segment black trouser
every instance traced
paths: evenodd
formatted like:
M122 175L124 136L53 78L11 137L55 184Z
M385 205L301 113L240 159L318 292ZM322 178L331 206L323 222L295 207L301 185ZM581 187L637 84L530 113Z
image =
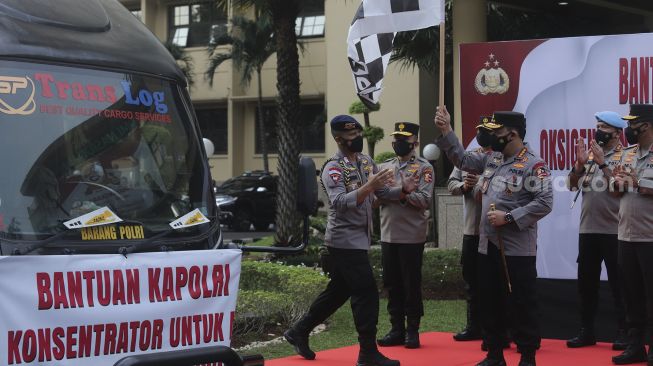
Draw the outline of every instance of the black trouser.
M623 286L626 306L628 327L631 329L635 329L643 336L646 330L653 336L653 242L633 242L619 241L619 263L623 276Z
M619 329L623 329L625 325L624 299L621 293L618 263L618 240L616 234L579 234L578 277L578 290L580 298L580 306L581 326L593 330L596 314L598 309L601 268L601 263L605 262L610 287L616 312Z
M462 275L465 283L465 287L467 298L468 326L475 328L480 328L480 309L478 279L478 250L480 237L477 235L464 235L463 240L461 257Z
M500 253L498 248L492 243L488 241L488 254L478 254L479 270L479 281L483 326L485 333L485 340L490 352L500 352L506 341L507 328L511 330L513 339L522 353L534 353L541 340L537 317L536 284L537 273L535 256L506 256L508 271L513 291L509 294Z
M354 321L360 340L367 340L375 344L379 309L379 297L367 250L341 249L328 247L328 256L324 259L325 269L329 273L330 280L326 288L313 302L308 312L294 327L299 331L307 333L315 327L323 322L347 301L351 298L351 305Z
M422 275L421 271L423 259L424 243L414 244L400 244L386 243L382 242L382 271L384 288L388 291L388 300L387 309L392 319L400 319L403 324L404 317L413 318L420 318L424 315L422 296Z

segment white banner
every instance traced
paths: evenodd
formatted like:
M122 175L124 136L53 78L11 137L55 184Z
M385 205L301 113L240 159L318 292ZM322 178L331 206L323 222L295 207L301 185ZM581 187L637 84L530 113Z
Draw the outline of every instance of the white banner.
M238 249L132 254L127 257L120 255L20 256L0 257L0 308L3 314L0 320L0 365L110 366L128 355L177 350L214 345L230 345L241 267L241 253Z
M577 275L578 237L582 197L571 210L570 205L575 194L566 189L565 180L575 161L576 142L580 137L587 145L593 137L596 126L595 112L610 110L625 116L628 112L630 103L653 103L653 33L641 34L564 38L556 39L472 44L461 46L461 80L463 132L464 139L468 144L475 133L474 127L480 115L491 115L494 110L512 110L524 113L527 121L526 143L547 162L551 169L554 185L553 212L538 223L538 277L545 278L574 279Z

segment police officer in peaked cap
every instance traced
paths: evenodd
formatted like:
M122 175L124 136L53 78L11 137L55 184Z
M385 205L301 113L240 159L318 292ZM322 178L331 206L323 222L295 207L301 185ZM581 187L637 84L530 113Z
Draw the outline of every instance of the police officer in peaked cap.
M492 131L492 153L465 151L452 130L449 114L444 106L439 106L434 123L443 134L436 142L455 166L464 171L482 175L482 214L480 226L479 259L479 274L485 339L488 350L487 356L478 366L506 366L503 351L508 324L512 332L512 337L522 355L518 366L535 366L535 354L541 340L537 316L536 281L537 222L551 212L553 200L550 172L544 161L539 157L523 142L526 132L525 115L515 112L495 112L491 121L485 125ZM511 312L507 314L505 308L510 308Z
M382 199L397 200L404 200L418 187L414 180L405 179L402 184L395 184L392 170L379 170L371 157L362 153L363 146L362 127L353 117L346 115L338 115L331 120L331 132L339 151L322 166L321 181L329 201L328 218L325 238L328 254L323 260L325 271L329 274L330 280L325 290L315 299L307 313L284 334L287 341L293 345L297 353L307 359L315 359L315 353L309 348L308 337L311 330L323 322L349 299L360 345L357 366L399 366L399 361L388 359L377 350L376 337L379 308L379 296L368 255L371 242L372 216L372 200L374 195Z
M479 295L477 264L479 241L479 226L482 213L481 196L482 179L480 179L480 175L466 172L454 167L448 181L448 191L455 196L463 196L463 219L464 223L461 256L462 275L466 285L467 309L467 323L465 329L452 337L457 341L469 341L482 339L481 310ZM474 150L476 152L491 153L491 130L485 125L491 121L489 116L480 116L480 122L477 126L477 134L476 139L480 147Z
M390 316L391 331L377 342L381 346L403 345L407 348L419 348L420 344L418 332L421 318L424 314L422 298L422 262L428 222L426 211L430 206L434 178L432 165L425 159L418 156L419 146L419 125L408 122L397 122L394 128L392 146L397 156L379 165L381 169L388 169L393 172L395 184L399 185L404 180L411 179L416 181L418 188L401 199L379 199L380 211L383 274L383 283L388 293L388 302L387 309Z
M624 149L618 166L614 168L610 184L611 189L620 199L619 206L618 241L618 261L624 277L622 282L626 306L628 333L628 345L623 353L612 358L614 364L628 364L647 361L649 366L653 366L653 302L653 229L653 104L631 104L629 114L623 118L629 125L623 130L628 143L633 145ZM648 332L649 350L647 356L644 342Z

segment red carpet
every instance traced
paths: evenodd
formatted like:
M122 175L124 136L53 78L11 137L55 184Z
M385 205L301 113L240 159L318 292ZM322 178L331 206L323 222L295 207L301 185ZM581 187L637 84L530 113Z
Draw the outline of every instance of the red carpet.
M454 342L450 333L426 333L421 335L422 348L415 350L408 350L402 347L381 348L382 352L387 356L401 361L402 366L465 366L474 365L486 356L480 349L480 341L466 342ZM568 349L564 341L547 339L542 341L542 346L537 355L537 366L612 366L611 357L619 353L618 351L612 351L610 344L600 343L595 346L578 349ZM342 348L318 352L316 360L310 361L297 356L265 361L265 365L281 366L354 366L358 351L358 346L351 346ZM508 366L518 366L519 356L513 343L511 350L504 350Z

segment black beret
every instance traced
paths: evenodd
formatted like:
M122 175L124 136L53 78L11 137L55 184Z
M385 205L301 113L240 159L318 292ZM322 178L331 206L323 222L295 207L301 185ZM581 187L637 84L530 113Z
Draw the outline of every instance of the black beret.
M628 121L638 122L645 121L649 122L653 122L653 104L630 104L630 111L628 115L621 118Z
M331 120L330 125L332 131L349 131L355 129L363 130L363 128L359 122L351 116L347 115L337 115Z
M409 136L418 135L419 133L420 126L416 124L408 122L396 122L395 125L394 132L391 133L391 135L396 135Z

